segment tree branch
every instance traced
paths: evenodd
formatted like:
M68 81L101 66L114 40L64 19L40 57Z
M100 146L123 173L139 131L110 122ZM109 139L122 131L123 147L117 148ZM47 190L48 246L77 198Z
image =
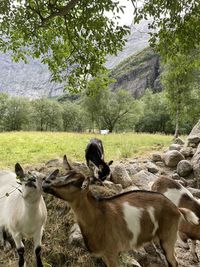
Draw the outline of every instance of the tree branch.
M48 24L48 21L55 17L60 16L64 16L68 14L70 10L74 8L75 6L80 0L71 0L67 5L62 7L58 8L59 11L53 12L48 16L45 19L43 16L42 22L42 26L44 26L47 22Z

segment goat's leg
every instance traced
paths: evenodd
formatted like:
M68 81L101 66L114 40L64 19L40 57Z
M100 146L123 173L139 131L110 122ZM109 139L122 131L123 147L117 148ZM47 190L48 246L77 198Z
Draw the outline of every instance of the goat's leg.
M43 230L41 228L40 231L39 231L35 234L33 240L34 238L34 249L36 257L36 261L37 267L43 267L43 266L41 258L41 242Z
M24 254L24 245L22 241L22 237L21 234L17 233L18 234L12 234L12 236L16 245L17 250L19 258L18 265L20 267L25 267Z
M167 239L167 241L164 241L159 244L161 244L161 248L162 248L166 257L167 262L169 266L170 267L178 267L178 264L174 254L174 250L175 242L176 241L175 239L173 243L171 239L170 243Z
M188 239L187 235L184 233L180 231L179 230L178 235L177 245L188 250L190 249L187 241Z
M0 227L0 247L1 245L3 248L4 244L5 239L4 241L3 227Z
M103 256L103 260L107 267L118 267L118 262L117 257L111 256L112 255L108 256Z
M164 254L162 253L166 254L165 253L162 248L160 244L160 242L158 242L159 248L160 246L161 251L159 250L153 240L152 243L154 249L156 253L159 257L162 262L163 262L164 266L167 266L168 267L167 258L166 260L166 255L162 255Z
M194 262L199 262L199 259L196 252L196 240L192 240L191 248L191 252L193 259Z

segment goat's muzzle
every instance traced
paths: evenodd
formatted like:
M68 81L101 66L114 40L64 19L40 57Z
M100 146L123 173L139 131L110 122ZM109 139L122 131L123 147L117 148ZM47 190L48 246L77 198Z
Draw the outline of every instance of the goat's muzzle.
M25 186L30 187L32 187L36 189L37 188L35 184L33 183L35 182L29 181L25 184Z
M43 191L46 193L51 193L52 192L51 185L51 181L47 179L47 180L44 181L42 185Z

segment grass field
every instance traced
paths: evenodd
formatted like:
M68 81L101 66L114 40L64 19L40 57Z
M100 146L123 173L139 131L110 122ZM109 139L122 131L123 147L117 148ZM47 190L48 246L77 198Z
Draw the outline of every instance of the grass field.
M84 161L84 154L85 148L89 140L94 137L100 138L103 142L104 146L106 160L116 160L140 156L146 156L155 151L162 150L170 144L173 138L174 137L158 134L138 134L134 133L102 135L94 134L86 134L59 132L7 132L5 133L0 133L0 168L13 168L14 164L18 162L24 165L28 165L38 163L43 163L51 159L62 157L65 153L71 161Z

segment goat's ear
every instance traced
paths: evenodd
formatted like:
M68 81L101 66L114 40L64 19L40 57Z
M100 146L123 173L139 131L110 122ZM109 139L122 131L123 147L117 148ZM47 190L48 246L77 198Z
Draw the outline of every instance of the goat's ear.
M72 168L67 159L66 155L64 155L63 158L63 165L66 170L72 170Z
M90 178L88 177L86 178L85 178L82 184L81 189L83 190L87 190L89 187L90 182Z
M24 171L23 170L20 164L18 163L16 163L15 166L15 172L17 176L17 178L22 179L25 177Z
M108 163L109 167L111 164L112 166L113 160L109 161Z
M58 169L54 170L47 178L48 181L48 179L52 180L56 179L57 175L58 175L59 171Z

